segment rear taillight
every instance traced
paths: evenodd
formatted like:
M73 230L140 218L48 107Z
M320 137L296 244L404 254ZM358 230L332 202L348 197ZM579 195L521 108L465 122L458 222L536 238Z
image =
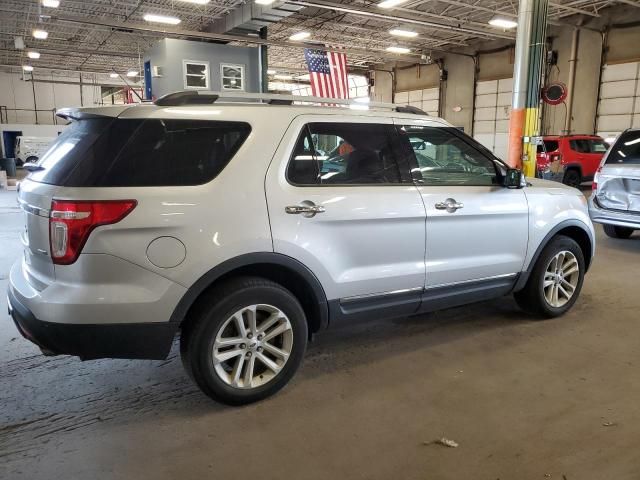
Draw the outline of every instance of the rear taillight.
M92 230L98 226L112 224L119 222L131 212L138 203L134 200L96 201L79 201L53 200L49 222L50 230L50 247L52 259L55 264L67 265L75 262Z
M592 183L592 191L597 191L598 185L598 181L599 173L601 172L602 168L602 166L600 166L597 170L594 176Z

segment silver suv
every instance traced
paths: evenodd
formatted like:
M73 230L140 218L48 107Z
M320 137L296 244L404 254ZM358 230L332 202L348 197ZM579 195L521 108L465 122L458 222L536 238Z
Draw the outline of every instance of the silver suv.
M211 93L184 92L163 97L153 105L84 108L59 112L72 122L21 184L19 199L25 217L24 256L11 268L9 293L10 311L21 333L48 354L70 354L83 358L165 358L179 331L181 354L188 373L207 395L232 405L257 401L281 389L300 366L308 340L320 330L360 319L405 316L513 294L521 306L538 317L561 316L576 302L594 253L594 233L583 195L576 189L538 179L527 180L457 128L408 107L370 105L369 110L285 104L291 99L260 96L260 103L232 102Z
M603 158L599 169L594 178L592 195L589 202L590 215L593 221L602 224L607 235L614 238L629 238L636 229L640 229L640 129L629 129L622 133L608 150Z

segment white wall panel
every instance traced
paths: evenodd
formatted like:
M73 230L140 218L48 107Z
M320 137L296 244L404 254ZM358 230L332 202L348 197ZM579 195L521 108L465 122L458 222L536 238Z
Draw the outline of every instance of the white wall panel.
M507 153L508 137L508 122L511 106L513 82L511 78L498 80L484 81L476 83L476 89L473 134L475 139L491 150L500 158L505 158Z
M631 62L615 65L605 65L603 69L598 106L597 129L599 135L611 138L628 128L639 125L637 119L640 115L640 62Z
M394 97L394 102L397 104L404 104L408 103L408 92L397 92Z
M489 94L493 94L497 93L498 89L498 80L493 80L491 81L486 81L478 82L476 86L476 95Z
M439 88L432 88L428 89L414 90L394 93L394 103L413 106L422 110L433 116L437 116L439 109Z

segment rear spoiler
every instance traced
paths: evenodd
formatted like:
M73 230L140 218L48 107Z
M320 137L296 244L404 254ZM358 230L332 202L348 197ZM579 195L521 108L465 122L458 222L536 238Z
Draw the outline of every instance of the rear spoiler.
M61 108L56 111L56 116L69 121L74 120L79 120L97 118L115 118L133 106L131 105L124 105L120 106L98 107L65 108Z

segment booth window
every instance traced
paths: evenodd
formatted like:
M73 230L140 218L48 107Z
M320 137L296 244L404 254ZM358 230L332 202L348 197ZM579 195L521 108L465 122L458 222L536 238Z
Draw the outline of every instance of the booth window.
M209 62L203 62L187 60L183 60L184 89L209 89Z
M221 89L229 91L245 91L244 78L244 65L221 64Z

